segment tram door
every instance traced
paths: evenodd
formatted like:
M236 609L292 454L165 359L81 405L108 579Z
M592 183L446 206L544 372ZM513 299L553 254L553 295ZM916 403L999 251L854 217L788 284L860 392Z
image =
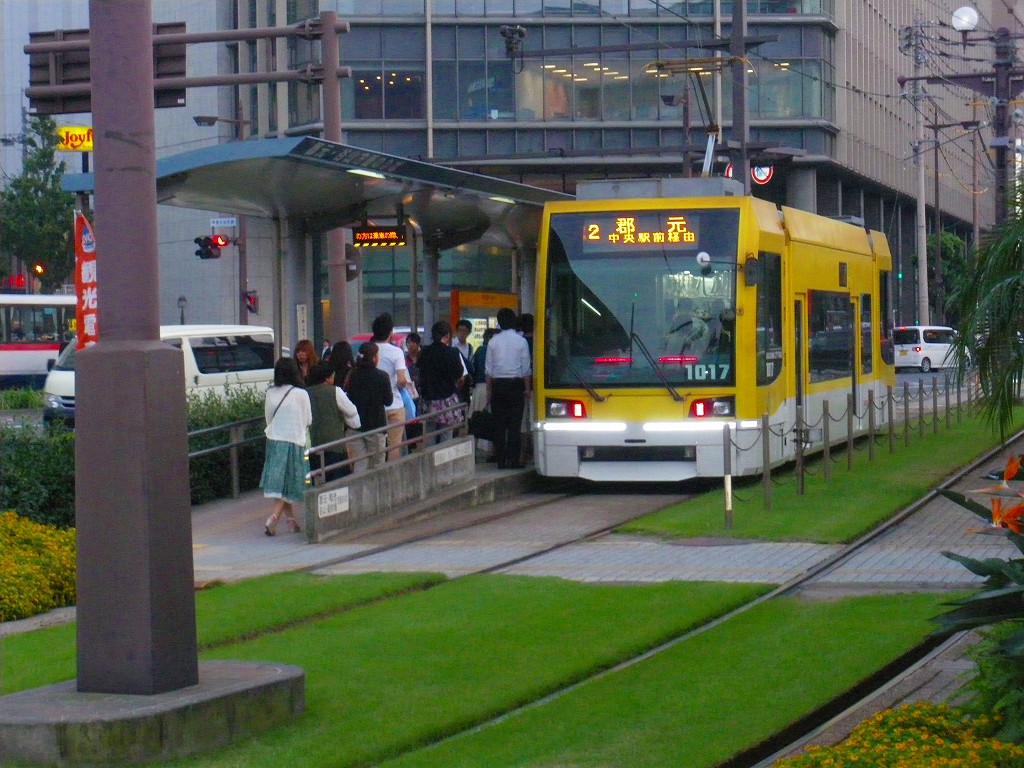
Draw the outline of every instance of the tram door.
M803 407L805 394L805 367L804 363L805 355L805 344L803 302L802 297L795 300L793 317L795 346L793 355L796 386L795 387L795 401L797 407Z
M855 415L858 401L859 362L860 358L859 354L861 319L858 304L856 297L851 297L851 306L850 317L855 321L851 324L850 331L851 337L848 344L850 352L849 368L851 373L851 386L852 402Z

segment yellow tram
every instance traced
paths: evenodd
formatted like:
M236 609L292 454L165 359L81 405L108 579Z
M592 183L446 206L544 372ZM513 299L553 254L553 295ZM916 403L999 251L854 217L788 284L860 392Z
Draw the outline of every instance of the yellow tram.
M724 474L727 433L733 475L760 472L766 455L772 466L794 458L798 442L820 447L821 429L794 429L819 420L826 401L833 417L841 416L852 402L855 432L867 426L869 391L877 404L894 380L891 352L883 337L890 311L888 287L892 259L883 234L743 195L741 186L728 179L664 179L581 183L576 201L546 204L538 256L534 375L534 443L536 468L542 475L608 481L674 481ZM833 424L832 437L846 436L845 418ZM770 428L762 435L764 415Z

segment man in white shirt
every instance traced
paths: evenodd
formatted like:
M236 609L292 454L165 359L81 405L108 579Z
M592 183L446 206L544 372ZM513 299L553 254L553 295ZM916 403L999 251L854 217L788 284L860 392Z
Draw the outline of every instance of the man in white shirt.
M372 326L373 340L379 347L377 368L386 372L391 380L393 403L385 409L389 427L387 431L388 461L400 459L402 451L399 445L404 439L404 425L406 414L400 390L408 386L409 381L404 351L389 342L394 328L391 313L383 313L374 319Z
M497 423L497 434L494 444L498 468L513 469L523 466L519 463L522 442L520 429L526 402L532 391L532 372L528 341L515 331L516 313L508 308L501 308L497 315L500 332L492 338L488 345L485 366L487 389L487 400Z

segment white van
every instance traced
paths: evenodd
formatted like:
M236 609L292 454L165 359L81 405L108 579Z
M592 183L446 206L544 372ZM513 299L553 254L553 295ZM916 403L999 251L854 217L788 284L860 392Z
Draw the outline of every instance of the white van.
M171 325L160 327L161 340L184 351L185 392L224 392L227 386L236 385L257 387L263 391L273 382L274 350L274 335L271 327L240 325ZM43 393L43 418L45 422L60 421L73 427L75 402L75 345L73 340L60 354L47 375Z
M958 334L953 328L941 326L907 326L895 328L893 332L894 364L896 368L907 367L917 367L923 372L928 372L932 369L954 367L956 363L953 346Z

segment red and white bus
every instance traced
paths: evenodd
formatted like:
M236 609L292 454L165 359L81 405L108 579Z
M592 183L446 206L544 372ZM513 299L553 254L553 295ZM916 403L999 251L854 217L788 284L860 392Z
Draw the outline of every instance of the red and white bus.
M0 387L23 386L41 387L47 372L48 361L56 358L61 348L70 340L74 333L76 300L75 295L0 294Z

